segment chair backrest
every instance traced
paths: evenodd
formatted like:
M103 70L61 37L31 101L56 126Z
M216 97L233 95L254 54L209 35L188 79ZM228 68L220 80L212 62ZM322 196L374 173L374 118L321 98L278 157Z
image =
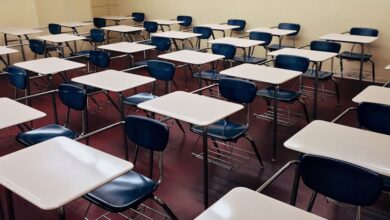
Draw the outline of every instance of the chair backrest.
M131 115L126 117L125 122L125 126L127 137L134 143L141 147L154 151L164 151L167 145L169 138L169 131L168 126L156 120L147 117Z
M211 28L209 27L196 26L194 27L193 28L193 33L202 34L196 38L203 39L209 39L211 36L213 32Z
M243 31L245 29L246 25L246 21L241 19L229 19L227 23L228 25L232 25L239 26L238 28L231 29L234 31Z
M89 54L89 62L95 66L101 68L109 68L110 64L110 53L106 52L107 51L91 50Z
M279 23L278 28L281 29L290 30L294 30L297 32L287 35L288 36L294 36L298 35L299 32L301 27L300 24L292 23Z
M170 81L173 79L175 72L176 68L174 64L169 62L158 60L151 60L147 61L147 66L146 68L150 76L158 80L165 81Z
M78 86L71 84L61 84L58 89L60 99L63 104L72 109L77 111L81 111L85 110L87 102L87 95L86 91L82 88Z
M306 72L309 66L310 60L307 58L298 56L288 55L278 55L275 60L275 67L285 69L297 71L304 73Z
M40 55L44 55L45 53L45 45L43 41L35 39L30 39L29 42L29 47L34 54Z
M141 12L133 12L132 15L134 21L137 22L143 22L145 18L145 14Z
M103 31L103 29L99 29L95 28L90 30L90 36L93 42L96 42L101 43L105 41L104 29Z
M253 102L256 96L257 89L256 84L248 81L244 80L229 78L223 78L218 81L219 85L219 89L221 96L228 100L229 101L241 104L248 104Z
M157 32L158 28L158 23L153 21L146 21L143 23L143 27L144 27L146 32L150 33L154 33Z
M215 54L221 55L225 56L225 59L234 59L236 52L236 47L232 45L228 44L219 43L215 43L213 44L212 45L212 53Z
M312 41L310 44L310 49L313 50L325 52L339 53L341 46L341 44L336 42L326 41L321 41L315 40L317 41Z
M7 74L10 82L15 88L24 90L25 89L27 88L28 82L28 75L24 69L14 66L10 66L5 69L5 71Z
M191 26L192 22L192 18L191 16L183 15L179 15L178 17L177 15L177 20L179 21L183 21L183 23L178 24L181 26L187 27Z
M353 35L369 36L373 37L377 37L379 35L379 31L378 29L368 28L356 27L354 27L350 29L350 34Z
M97 17L93 18L93 23L96 28L99 28L106 27L106 19Z
M49 33L54 35L57 34L61 34L62 30L61 32L61 25L53 23L50 23L48 26Z
M151 45L157 46L156 47L155 49L160 52L165 51L166 51L170 50L171 46L171 40L170 38L160 37L152 36L151 39Z
M357 114L359 123L362 127L372 131L390 135L390 106L388 105L379 104L373 103L362 103L358 105L357 110Z
M249 37L249 39L254 40L264 41L265 43L262 45L267 46L271 43L273 37L272 34L264 32L250 32Z
M381 176L372 171L356 165L335 159L311 155L305 155L301 157L300 171L302 179L306 186L323 195L337 201L359 206L368 206L373 204L377 199L381 193L383 186L383 180Z

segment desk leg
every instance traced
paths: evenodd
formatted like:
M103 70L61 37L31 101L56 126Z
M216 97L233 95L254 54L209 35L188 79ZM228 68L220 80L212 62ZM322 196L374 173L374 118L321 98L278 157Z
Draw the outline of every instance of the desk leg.
M198 85L199 89L202 88L202 82L201 73L201 69L200 65L196 65L196 68L199 75L198 76ZM200 91L200 94L202 94L202 91Z
M279 92L279 85L274 85L274 110L273 108L274 112L273 129L273 157L272 161L276 161L276 157L277 139L277 121L278 117L277 115L278 101L277 96Z
M8 189L6 187L5 191L6 189L6 199L7 203L8 217L9 220L14 220L15 218L14 208L13 205L12 192Z
M57 111L56 100L55 93L52 93L51 95L53 108L54 114L54 119L56 124L58 124L58 115ZM50 85L48 86L50 87L49 90L53 90L54 88L53 76L50 74L49 73L48 77Z
M107 31L107 44L110 44L110 31Z
M203 163L204 187L204 205L205 209L207 209L209 205L208 200L208 161L208 142L207 131L207 127L203 127Z
M65 211L64 207L59 207L57 211L58 211L58 216L60 220L65 220L66 219L65 216Z
M295 171L294 180L292 190L290 201L290 205L295 206L297 198L298 188L299 188L300 176L300 166L298 166L300 165L296 166Z
M123 137L124 145L125 159L128 160L129 160L128 149L127 138L125 125L123 123ZM119 92L119 99L120 117L121 121L124 121L125 118L124 113L123 95L123 93L121 92Z
M177 51L179 51L179 48L177 43L175 39L172 39L172 40Z
M360 68L359 78L360 84L360 90L362 90L363 86L363 72L364 56L364 44L360 44L361 48L361 53Z
M5 46L8 46L7 34L4 34L4 38ZM10 56L8 53L6 56L7 57L7 61L10 65Z
M314 98L313 103L314 101L313 106L313 120L315 120L317 115L317 111L318 95L318 78L319 66L320 66L318 62L314 62L315 68L315 73L314 90L314 95L313 93Z
M23 40L20 35L18 35L20 46L22 54L23 60L24 61L26 61L26 58L23 44Z
M278 42L279 45L279 49L281 49L282 41L282 37L280 36L278 36L278 40L279 44Z

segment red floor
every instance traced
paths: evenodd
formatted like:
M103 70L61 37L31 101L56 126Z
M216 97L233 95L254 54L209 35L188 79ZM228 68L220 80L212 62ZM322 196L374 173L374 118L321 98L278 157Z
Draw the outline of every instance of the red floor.
M164 179L157 193L172 209L180 219L193 219L203 211L202 161L191 156L193 151L200 152L201 142L196 135L190 132L185 123L186 135L181 132L174 123L171 127L170 140L164 157ZM249 132L254 139L262 155L266 167L261 170L257 160L253 158L248 162L233 172L210 164L210 202L214 202L234 187L241 186L256 189L287 162L298 157L297 153L283 148L283 142L306 125L306 122L302 119L290 126L279 125L277 161L272 163L272 122L258 119L251 115L251 127ZM342 100L341 106L337 106L335 97L327 97L319 101L318 119L331 120L347 108L354 105L350 100L358 93L358 82L345 79L339 80ZM124 158L121 128L115 128L91 138L90 146L120 157ZM324 197L319 197L314 207L313 212L318 215L331 219L354 219L354 209L350 207L343 207L327 202ZM90 130L94 130L119 120L119 113L100 96L99 100L105 105L102 110L97 111L96 107L92 103L89 116L90 122ZM16 219L57 219L56 212L40 210L19 197L14 196ZM293 177L292 168L263 193L288 203ZM3 155L23 148L14 138L18 132L18 128L11 128L0 131L0 154ZM364 209L363 219L390 219L390 213L387 208L390 203L390 198L384 194L373 208ZM48 116L33 123L35 128L53 122L51 106L48 97L33 99L33 107L45 111ZM82 199L78 199L65 206L67 219L81 219L89 203ZM197 87L196 81L190 76L189 72L185 73L180 68L176 73L175 80L181 90L187 88L189 92ZM308 202L311 192L301 184L297 206L304 209ZM3 75L0 80L1 96L13 97L13 90L8 84L6 79ZM148 153L141 153L135 170L146 174ZM251 109L253 113L260 113L265 111L265 103L261 98L257 98ZM70 128L80 129L80 115L72 113ZM340 123L356 126L356 120L352 113ZM105 212L93 206L88 214L90 219ZM117 59L112 65L116 69L125 69L127 64ZM65 116L65 108L57 101L60 111L60 118L63 123ZM143 114L143 112L130 107L126 109L127 114ZM312 99L305 98L310 114L312 111ZM245 113L243 112L233 117L238 120L245 120ZM290 105L292 110L302 112L299 104ZM249 147L248 143L244 141L239 141L239 145ZM129 147L131 155L134 148L130 143ZM327 88L332 88L333 84L326 84ZM122 219L113 214L113 219ZM5 199L2 195L2 203L5 204ZM147 90L148 86L138 90ZM61 79L56 78L57 85ZM132 90L125 94L133 94ZM4 189L0 190L4 196ZM117 95L112 94L115 100ZM259 89L263 86L259 84ZM80 73L71 73L75 75Z

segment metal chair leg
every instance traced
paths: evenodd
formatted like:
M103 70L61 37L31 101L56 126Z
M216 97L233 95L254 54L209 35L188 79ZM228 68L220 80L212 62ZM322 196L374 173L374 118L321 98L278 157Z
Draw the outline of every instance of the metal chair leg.
M341 78L343 78L343 60L344 59L340 58L340 70Z
M338 84L336 80L332 78L331 80L334 82L336 93L337 101L337 105L340 105L340 97Z
M136 145L134 158L133 159L133 163L135 167L137 161L139 149L138 145Z
M297 100L302 104L302 105L306 119L307 123L310 123L310 119L309 116L305 102L300 99Z
M252 138L247 135L245 135L244 138L248 140L250 142L253 149L258 160L260 164L262 169L264 168L263 162L260 154L255 143L252 139Z
M166 204L166 203L161 200L161 199L154 195L153 196L153 201L154 201L161 206L168 215L172 220L176 220L178 219L174 213L172 211Z
M315 191L314 190L311 196L311 200L310 198L309 204L307 210L309 212L311 212L315 201L316 200L317 192Z
M371 60L368 61L371 62L372 66L372 77L374 83L375 81L375 63Z
M361 206L358 206L357 209L356 220L360 220L361 218Z
M182 125L179 120L175 119L175 120L178 125L180 129L183 133L185 135L186 134L184 129Z

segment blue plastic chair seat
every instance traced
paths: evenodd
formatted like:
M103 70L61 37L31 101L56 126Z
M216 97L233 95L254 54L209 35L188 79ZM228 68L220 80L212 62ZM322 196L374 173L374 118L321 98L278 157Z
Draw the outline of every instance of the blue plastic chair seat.
M278 46L280 45L278 44L274 44L270 45L267 47L269 51L274 51L285 48L294 48L293 46L283 45Z
M202 71L200 75L199 72L194 73L192 77L199 78L199 74L201 78L205 80L216 81L217 81L223 78L226 78L227 76L220 74L214 70L205 70L207 71Z
M390 191L390 177L383 176L384 186L383 190L386 191Z
M321 80L326 80L331 79L334 74L333 72L321 71L319 71L318 74L318 79ZM306 72L302 75L306 77L313 78L314 80L315 76L315 70L311 69L308 69L307 72Z
M19 141L24 144L28 146L34 145L53 138L62 136L74 139L78 137L78 133L75 132L69 129L62 126L55 124L51 124L53 125L50 125L33 130L22 133L21 133L15 138Z
M220 120L215 123L209 126L208 125L207 134L210 138L215 139L223 140L227 141L231 140L235 140L239 138L244 135L248 129L248 125L239 124L229 121L224 120ZM202 136L203 132L202 127L193 125L192 127L191 125L191 131Z
M360 61L361 59L361 53L352 53L349 51L345 51L339 54L339 55L342 59L353 60ZM364 54L363 57L363 61L365 62L370 60L372 56L371 54Z
M277 95L277 99L284 102L292 102L298 99L301 94L298 92L288 90L284 89L279 89L279 93ZM266 97L264 98L274 99L275 91L274 87L267 87L269 88L262 89L257 91L257 96Z
M239 62L246 63L257 64L263 62L267 60L266 58L263 58L251 56L245 56L247 57L241 56L236 56L234 59L234 61Z
M110 212L121 212L127 210L128 208L135 207L151 196L153 192L157 189L157 185L154 181L149 178L135 172L131 171L100 187L97 189L83 196L87 200Z
M143 102L157 98L158 97L150 93L139 93L132 96L126 97L124 99L124 103L130 105L136 106L141 103Z

